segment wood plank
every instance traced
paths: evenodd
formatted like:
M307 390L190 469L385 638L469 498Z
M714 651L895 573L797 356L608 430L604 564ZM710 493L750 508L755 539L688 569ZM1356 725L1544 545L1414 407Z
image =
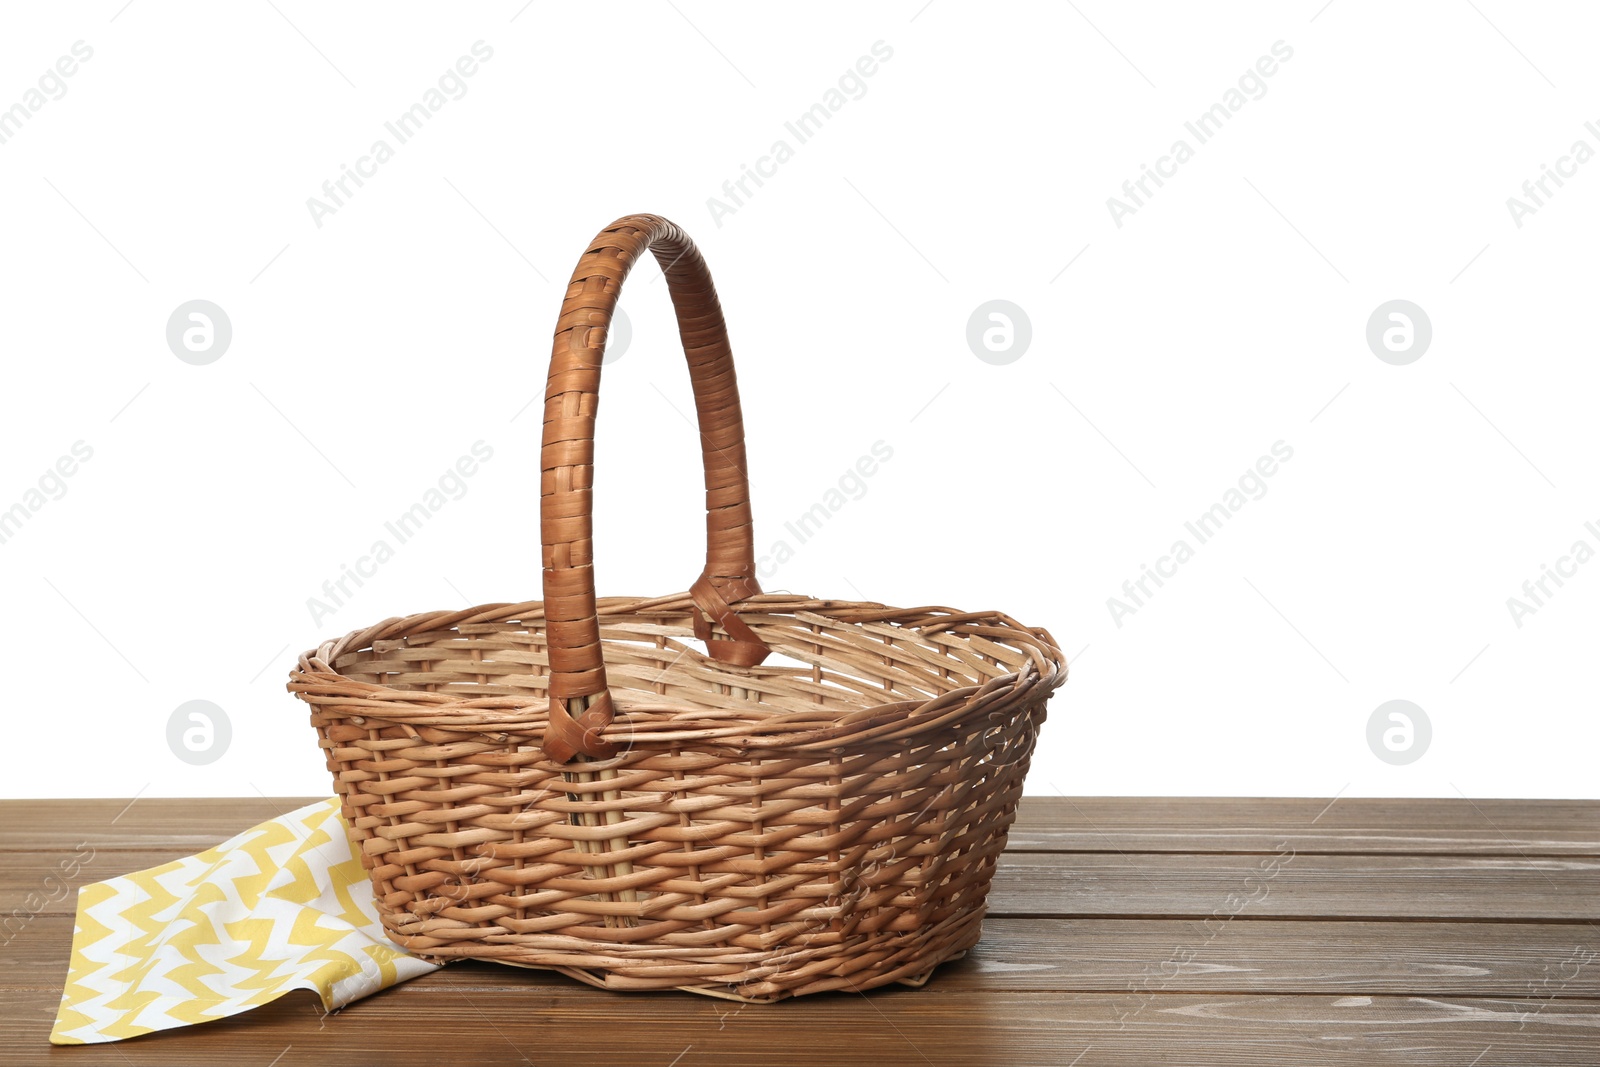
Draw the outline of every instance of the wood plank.
M967 957L942 967L931 981L940 991L1017 991L1173 993L1394 994L1496 997L1600 998L1600 931L1589 925L1323 922L1257 921L1209 928L1197 921L1171 920L989 918L980 943ZM60 992L66 975L73 919L58 915L39 917L5 947L0 992L27 989ZM464 963L446 969L464 989L515 988L572 982L564 976L486 963Z
M1458 853L1525 855L1600 855L1600 800L1527 800L1364 798L1158 798L1025 796L1007 846L1011 851L1268 852L1286 843L1297 852Z
M1340 798L1335 801L1313 798L1158 798L1025 796L1008 846L1011 851L1269 852L1286 842L1298 853L1340 852L1600 855L1600 801ZM0 851L57 848L81 842L100 848L200 851L254 824L324 798L220 798L203 800L139 797L131 803L126 799L0 800Z
M311 993L295 993L241 1016L108 1045L55 1048L44 1045L58 995L32 990L11 995L0 1021L0 1048L8 1062L157 1065L255 1063L286 1067L344 1062L382 1063L390 1067L450 1062L581 1063L588 1067L743 1063L882 1067L886 1064L1127 1067L1212 1063L1271 1064L1277 1067L1360 1067L1401 1062L1426 1067L1593 1064L1600 1041L1600 1001L1477 998L1128 995L894 989L868 995L824 994L767 1006L746 1006L679 993L611 994L572 983L517 990L453 988L449 970L390 989L326 1019Z
M991 895L991 912L997 916L1087 916L1336 919L1418 919L1592 921L1600 919L1600 859L1577 857L1418 856L1317 854L1288 856L1216 854L1007 853L1001 857Z
M992 915L1053 917L1120 916L1155 918L1442 919L1485 921L1527 920L1565 922L1600 920L1600 858L1463 856L1325 855L1050 853L1007 853L1001 857L989 902ZM9 854L0 873L0 917L19 909L36 914L73 914L76 894L66 889L152 866L186 854L184 848L133 852L99 850L74 875L62 872L62 853L22 851Z
M154 849L165 854L189 855L200 852L252 826L327 797L298 798L235 797L202 799L141 797L108 799L0 799L0 851L69 849L81 843L99 849Z

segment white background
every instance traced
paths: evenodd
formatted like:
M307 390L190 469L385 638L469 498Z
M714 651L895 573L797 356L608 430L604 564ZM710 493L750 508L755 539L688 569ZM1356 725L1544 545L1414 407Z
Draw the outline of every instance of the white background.
M537 403L563 282L594 231L624 213L660 212L695 236L718 280L741 373L759 543L774 541L880 439L894 457L766 586L817 595L1000 610L1051 630L1074 663L1042 736L1028 791L1079 794L1595 796L1597 563L1583 567L1518 627L1506 603L1581 538L1596 548L1594 258L1600 160L1579 170L1518 228L1505 203L1600 120L1595 14L1579 5L1359 2L1205 5L901 3L834 5L791 14L735 3L485 4L454 12L412 5L110 3L7 8L0 26L0 108L14 105L80 39L94 55L0 147L0 277L6 350L0 509L14 505L80 439L94 454L0 549L8 795L322 795L330 790L303 708L282 686L302 648L394 614L538 597ZM596 520L602 595L679 591L701 568L703 524L688 384L654 263L637 270L623 299L635 339L604 379ZM313 622L307 604L480 439L495 452L454 500L332 616ZM1106 604L1280 440L1294 456L1146 605L1117 625ZM344 206L315 225L307 204L481 39L494 55ZM1153 162L1280 40L1293 57L1120 228L1106 202ZM208 366L181 363L165 343L167 317L190 299L214 300L232 319L232 346ZM1392 298L1415 301L1432 319L1432 346L1406 367L1380 362L1365 343L1367 317ZM1009 366L981 362L965 342L968 315L991 298L1017 303L1031 318L1032 345ZM168 716L194 698L226 709L232 747L210 766L189 766L167 748ZM1368 750L1368 717L1391 698L1425 708L1433 740L1420 760L1393 767ZM784 131L881 40L894 53L805 145ZM706 202L783 137L796 151L741 207L717 220Z

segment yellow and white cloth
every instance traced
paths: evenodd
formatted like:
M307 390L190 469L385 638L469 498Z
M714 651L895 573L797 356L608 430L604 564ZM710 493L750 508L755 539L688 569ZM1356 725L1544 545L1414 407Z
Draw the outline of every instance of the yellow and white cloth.
M80 888L69 973L51 1040L54 1045L107 1042L231 1016L269 1002L296 988L315 990L328 1011L437 968L397 948L385 937L365 871L351 852L336 797L254 826L204 853Z

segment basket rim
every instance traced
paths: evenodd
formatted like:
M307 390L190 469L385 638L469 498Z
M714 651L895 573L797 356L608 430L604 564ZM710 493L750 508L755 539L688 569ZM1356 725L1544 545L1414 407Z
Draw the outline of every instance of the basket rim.
M750 722L707 717L707 709L670 701L641 701L618 692L618 712L679 712L670 721L641 732L622 716L606 732L629 744L685 744L718 749L806 751L901 740L971 715L972 706L1002 700L1018 705L1044 699L1067 679L1067 663L1057 643L1044 628L1028 627L1000 612L960 612L947 607L892 608L879 602L813 598L791 594L762 593L742 601L739 608L759 627L761 614L814 615L845 625L887 624L918 637L949 631L1007 644L1028 656L1024 668L924 699L903 699L846 711L819 706L816 713L774 711ZM543 622L543 600L483 604L453 611L433 611L393 617L329 640L301 654L289 675L288 690L316 708L324 704L371 709L369 717L397 723L495 735L542 733L550 721L547 696L477 696L406 689L350 678L331 665L342 655L386 642L477 623ZM597 600L599 617L649 614L690 617L696 606L688 591L660 597L607 597ZM759 670L720 663L693 649L705 665L736 684L740 678L760 679ZM1014 691L1020 689L1029 700L1017 702ZM586 764L592 769L614 761Z

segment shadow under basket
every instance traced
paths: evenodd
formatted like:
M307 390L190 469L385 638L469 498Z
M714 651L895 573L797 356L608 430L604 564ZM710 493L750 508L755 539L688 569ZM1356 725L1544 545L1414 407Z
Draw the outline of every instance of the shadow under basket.
M1012 823L1048 695L1066 679L1065 660L1049 634L1000 614L763 594L755 582L742 430L724 327L704 264L681 231L655 216L629 216L601 233L578 265L558 327L546 401L541 494L544 600L393 618L302 654L288 688L307 704L384 925L394 943L433 962L474 959L555 970L610 990L677 989L759 1003L828 990L858 991L895 982L914 986L977 943L991 879ZM594 598L590 545L593 414L606 326L628 267L648 247L664 265L695 387L706 464L708 544L706 569L688 592L658 599Z

